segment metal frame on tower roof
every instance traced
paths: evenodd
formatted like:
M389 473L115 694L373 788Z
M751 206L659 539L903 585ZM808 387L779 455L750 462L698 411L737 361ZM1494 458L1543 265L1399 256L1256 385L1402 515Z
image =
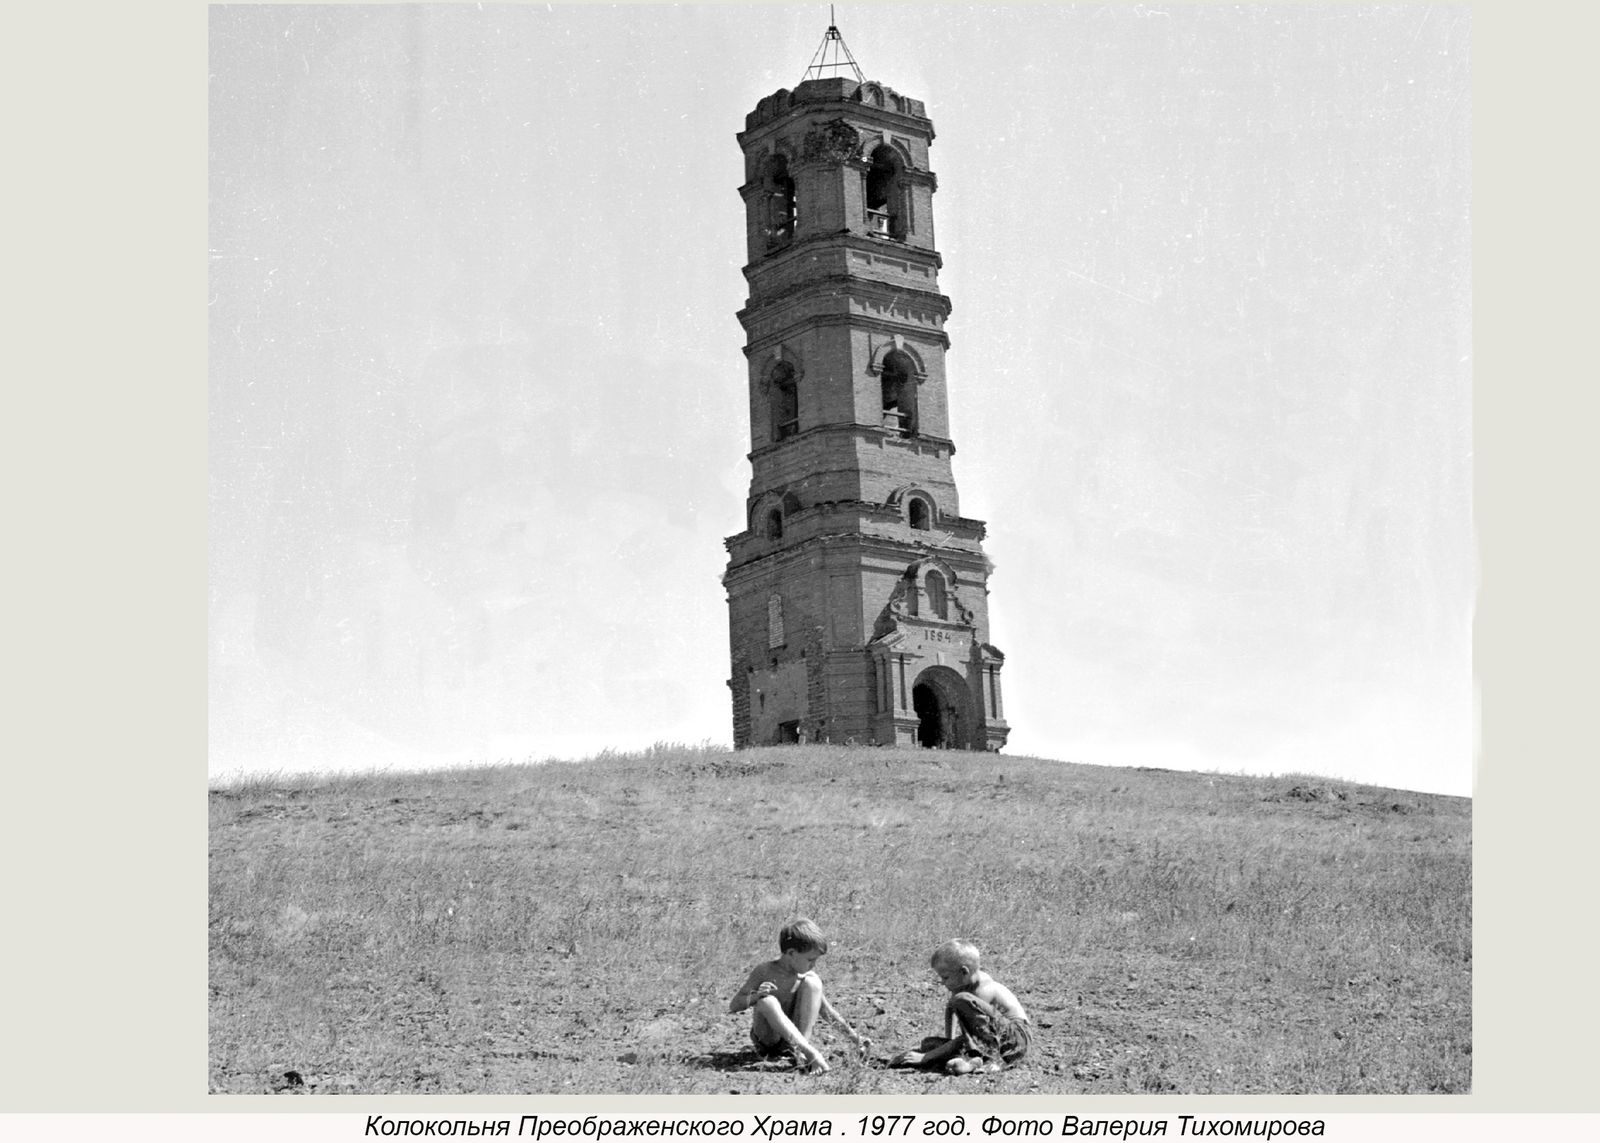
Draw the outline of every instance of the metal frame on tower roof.
M822 41L802 77L802 82L833 77L848 68L858 83L865 82L865 77L849 50L833 20L833 9L830 4L830 22Z

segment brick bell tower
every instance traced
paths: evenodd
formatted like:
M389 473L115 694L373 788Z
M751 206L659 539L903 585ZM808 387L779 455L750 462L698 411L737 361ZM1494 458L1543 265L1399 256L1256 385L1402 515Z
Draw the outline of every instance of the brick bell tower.
M723 579L729 600L734 740L737 747L804 741L999 750L1008 736L1000 692L1001 653L989 643L984 523L961 516L953 470L945 368L950 300L939 292L931 207L937 182L928 162L934 130L923 105L863 76L832 26L816 58L833 49L846 63L812 64L800 85L760 100L737 139L744 153L749 299L738 315L747 337L752 476L745 531L728 538L729 564Z

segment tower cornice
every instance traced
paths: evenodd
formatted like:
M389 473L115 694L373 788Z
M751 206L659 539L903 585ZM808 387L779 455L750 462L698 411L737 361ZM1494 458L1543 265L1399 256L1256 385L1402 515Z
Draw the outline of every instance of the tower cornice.
M816 257L839 249L860 251L875 256L888 256L925 267L934 274L943 267L943 258L936 250L862 235L847 230L831 234L816 236L798 241L783 249L744 266L742 272L748 281L753 282L756 277L780 273L793 262L808 257Z
M938 339L948 349L948 336L941 326L928 326L909 320L898 320L857 313L846 307L827 313L809 312L781 330L763 330L758 334L752 327L752 323L775 316L810 299L875 301L885 305L920 306L936 314L941 324L954 310L948 297L936 291L924 291L914 287L872 282L841 275L802 283L760 300L753 300L735 314L751 338L746 352L753 352L774 341L791 335L795 327L847 323L894 333L911 331Z
M744 350L747 357L753 358L769 349L786 342L805 330L833 327L846 327L868 329L890 336L911 334L936 344L944 351L951 347L950 337L941 329L932 329L907 322L899 322L841 313L833 315L814 316L800 319L753 338Z
M824 529L784 547L748 554L742 552L752 541L749 533L741 533L724 539L732 558L724 573L724 586L733 587L774 566L825 550L849 547L882 565L908 564L932 555L970 575L988 566L977 539L962 543L949 542L935 545L845 526Z
M877 81L869 80L859 83L844 78L803 82L793 90L781 89L762 100L746 118L746 129L736 136L742 148L802 119L828 114L846 114L890 127L914 130L931 142L935 136L933 124L926 115L924 102L905 97Z

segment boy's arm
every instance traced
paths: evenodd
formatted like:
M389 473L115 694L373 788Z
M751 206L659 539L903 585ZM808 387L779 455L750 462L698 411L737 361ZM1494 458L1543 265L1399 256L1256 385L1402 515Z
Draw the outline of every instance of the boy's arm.
M901 1053L891 1062L893 1066L937 1067L960 1052L965 1042L963 1037L958 1036L947 1040L933 1048L926 1051L909 1051Z
M942 1044L926 1052L921 1054L920 1066L927 1067L939 1066L949 1059L959 1054L964 1045L964 1038L958 1035L947 1040Z
M909 1050L896 1055L891 1062L891 1066L915 1066L922 1067L938 1065L958 1053L964 1042L958 1029L957 1021L953 1008L948 1003L945 1010L944 1033L946 1042L926 1051Z
M868 1042L867 1038L858 1034L846 1020L841 1016L824 995L821 1000L821 1012L824 1017L839 1025L842 1029L859 1047L864 1048Z
M766 976L763 971L764 966L759 966L752 970L744 985L736 992L730 1000L728 1008L729 1013L736 1013L753 1006L762 995L776 992L776 987Z

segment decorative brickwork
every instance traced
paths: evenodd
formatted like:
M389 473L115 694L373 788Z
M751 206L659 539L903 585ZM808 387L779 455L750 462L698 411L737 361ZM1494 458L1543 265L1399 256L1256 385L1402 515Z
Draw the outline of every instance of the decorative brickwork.
M938 183L927 163L934 132L923 105L874 82L832 78L805 82L761 100L738 139L745 154L749 300L738 316L747 334L752 474L745 531L727 539L734 740L737 747L804 740L999 750L1009 734L1000 700L1001 654L989 644L984 523L960 516L944 369L950 301L939 292L931 200Z
M814 162L838 165L858 156L861 145L861 138L855 129L841 118L808 129L804 137L801 149L802 162Z

